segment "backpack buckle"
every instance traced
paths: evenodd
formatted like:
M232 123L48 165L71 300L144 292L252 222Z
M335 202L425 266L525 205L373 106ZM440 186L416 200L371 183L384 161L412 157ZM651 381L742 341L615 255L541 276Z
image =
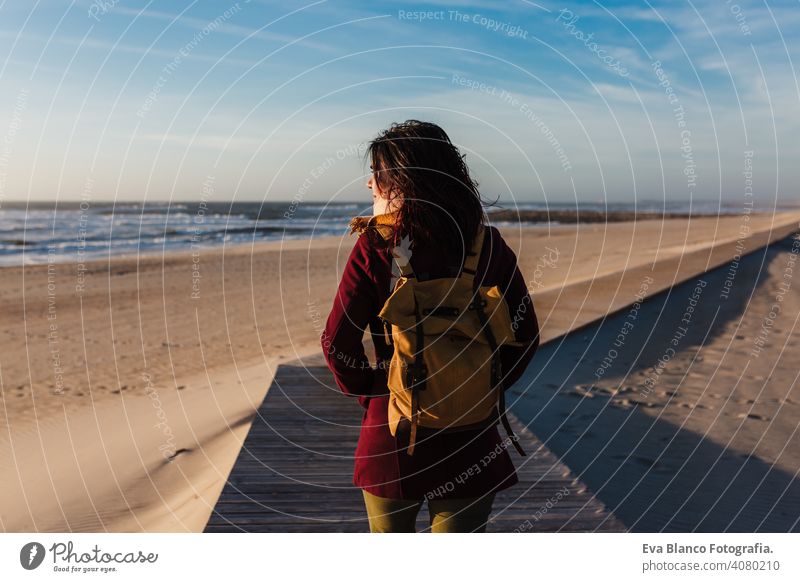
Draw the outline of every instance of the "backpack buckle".
M473 300L469 305L469 309L472 310L483 308L487 305L487 301L481 297L476 296Z

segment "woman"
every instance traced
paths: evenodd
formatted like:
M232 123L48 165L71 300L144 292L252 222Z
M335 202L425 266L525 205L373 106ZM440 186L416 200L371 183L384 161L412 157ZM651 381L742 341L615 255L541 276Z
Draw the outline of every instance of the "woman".
M354 484L362 489L371 532L413 532L422 501L428 500L432 532L484 532L496 493L519 482L513 463L496 427L449 432L418 428L413 455L408 455L408 435L390 433L387 418L388 399L387 368L393 352L378 316L399 275L395 261L408 259L419 280L451 276L462 264L484 219L480 194L458 149L438 125L411 120L393 125L371 142L366 154L371 160L372 175L366 185L373 191L374 216L353 218L350 231L360 233L347 263L321 340L326 359L342 392L357 397L364 410L359 441L355 455ZM495 227L487 229L475 276L484 285L499 285L509 306L521 306L513 316L515 338L523 347L501 345L498 351L506 389L521 376L538 346L538 322L515 256ZM371 368L361 341L366 327L370 327L377 367Z

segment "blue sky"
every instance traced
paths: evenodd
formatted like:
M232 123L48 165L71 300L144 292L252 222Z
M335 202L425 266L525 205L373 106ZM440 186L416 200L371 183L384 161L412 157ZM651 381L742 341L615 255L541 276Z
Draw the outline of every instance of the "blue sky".
M360 148L391 122L414 118L439 122L462 149L486 196L511 201L723 200L728 203L744 202L750 168L756 204L792 203L798 199L800 106L800 10L797 1L621 2L478 1L417 3L328 1L153 2L100 0L75 2L0 1L0 200L195 200L368 200Z

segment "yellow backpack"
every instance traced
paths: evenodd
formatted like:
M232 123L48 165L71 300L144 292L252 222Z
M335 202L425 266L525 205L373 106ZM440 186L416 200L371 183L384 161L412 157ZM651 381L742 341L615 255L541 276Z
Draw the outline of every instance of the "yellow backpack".
M388 415L390 432L395 437L401 421L410 423L408 454L413 455L418 426L451 431L490 427L501 422L520 455L526 456L506 417L503 376L498 347L505 344L524 345L515 340L509 308L498 286L480 286L475 276L487 226L481 225L472 248L456 276L426 280L417 280L409 261L397 261L401 275L379 314L384 323L387 339L395 347L388 371L389 405Z

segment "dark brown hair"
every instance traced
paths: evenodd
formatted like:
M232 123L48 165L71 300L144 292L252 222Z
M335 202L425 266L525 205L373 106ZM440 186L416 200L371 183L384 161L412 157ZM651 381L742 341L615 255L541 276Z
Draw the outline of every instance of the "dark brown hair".
M366 151L366 157L371 161L374 179L390 200L398 197L403 201L398 213L396 231L401 235L408 235L413 245L422 244L449 248L460 255L471 247L478 228L484 222L483 207L477 183L471 178L465 159L442 128L435 124L412 119L401 123L394 123L371 141Z

